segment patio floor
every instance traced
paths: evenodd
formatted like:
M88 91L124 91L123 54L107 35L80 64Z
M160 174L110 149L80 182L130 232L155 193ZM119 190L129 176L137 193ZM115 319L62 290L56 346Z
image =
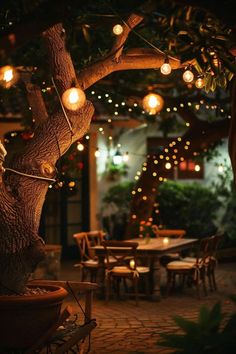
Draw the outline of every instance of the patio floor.
M204 303L211 308L216 302L221 301L223 310L227 315L235 312L236 308L235 304L229 299L229 295L236 294L236 263L220 263L217 268L217 282L219 290L217 292L209 293L207 297L202 297L202 299L197 299L195 289L193 288L186 289L182 292L175 291L168 298L164 298L159 302L153 302L145 300L140 300L139 306L135 306L135 301L132 299L122 299L124 300L111 299L107 305L104 300L99 300L95 295L93 305L93 316L97 321L97 327L92 331L90 354L166 354L171 352L165 348L158 347L158 341L160 337L160 333L167 333L176 331L176 326L172 318L175 315L180 315L193 320L197 318L199 309ZM60 278L64 280L80 280L78 269L73 267L73 263L63 261ZM163 285L165 281L165 272L162 268L163 278ZM73 303L74 307L77 304Z

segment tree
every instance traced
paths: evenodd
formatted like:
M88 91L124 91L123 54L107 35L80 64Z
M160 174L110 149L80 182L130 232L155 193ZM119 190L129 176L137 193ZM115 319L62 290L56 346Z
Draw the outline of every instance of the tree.
M199 73L203 74L208 90L215 90L217 85L226 87L235 72L233 52L234 36L228 44L227 40L232 34L227 25L223 25L207 12L200 10L200 14L206 22L206 26L199 24L199 10L170 3L166 6L165 1L132 1L127 4L117 1L94 2L89 0L85 4L74 1L19 1L18 7L10 7L16 3L11 1L3 8L1 15L2 20L8 23L2 32L0 43L1 64L7 64L10 58L18 66L27 65L35 68L34 59L38 67L48 69L45 59L46 52L50 66L50 73L44 74L52 78L59 97L68 89L75 85L85 90L113 72L136 69L159 69L167 55L173 71L185 67L187 63L194 64ZM2 177L0 188L0 293L22 292L30 274L44 255L44 245L38 234L38 229L42 207L49 184L55 177L57 160L65 153L72 144L84 135L88 128L94 112L93 104L87 100L82 108L74 111L68 110L63 111L61 105L54 105L52 111L44 101L39 84L30 82L28 78L24 76L27 95L35 125L32 139L28 141L22 153L14 156L8 163L6 170L1 169ZM188 114L194 126L194 130L186 133L184 141L193 133L193 146L199 148L195 131L204 129L206 138L201 142L200 150L219 138L218 133L220 128L220 136L225 135L225 123L216 121L213 129L207 122L197 121L190 111L183 110L182 115ZM92 28L97 28L98 39L111 45L111 50L97 49L97 41L89 42L84 51L84 41L81 34L88 40ZM123 33L116 37L113 43L106 27L116 23L118 18L123 24ZM157 183L150 182L146 194L151 196L147 207L141 209L149 216L153 198ZM214 67L213 59L207 49L208 44L215 49L222 66L220 70ZM76 28L74 42L67 41L63 24L69 30ZM231 139L230 147L233 168L236 166L236 143ZM43 56L34 56L39 53L38 36L41 36L44 45ZM234 133L235 107L233 107L231 137ZM70 43L76 70L69 52ZM151 42L161 42L161 50ZM184 157L184 144L178 147ZM180 33L180 27L185 23L189 31L184 28ZM152 168L139 183L150 175ZM75 60L79 54L84 60ZM139 199L135 206L141 207ZM155 169L155 160L150 158ZM203 55L199 56L196 47ZM11 15L15 22L11 24ZM211 135L216 132L217 138ZM196 41L201 37L201 43Z

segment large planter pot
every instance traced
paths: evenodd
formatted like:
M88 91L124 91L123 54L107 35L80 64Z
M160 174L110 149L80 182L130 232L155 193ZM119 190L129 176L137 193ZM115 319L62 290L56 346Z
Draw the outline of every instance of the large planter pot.
M23 349L31 347L50 327L58 321L60 315L61 307L63 300L66 296L67 292L64 288L54 285L45 285L40 286L48 291L46 293L27 295L0 296L0 353L2 349ZM37 284L29 285L30 288L38 288Z

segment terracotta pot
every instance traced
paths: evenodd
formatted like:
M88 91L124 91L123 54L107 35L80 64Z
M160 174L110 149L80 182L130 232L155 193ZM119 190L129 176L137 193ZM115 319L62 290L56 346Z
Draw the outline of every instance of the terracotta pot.
M64 288L54 285L44 285L40 287L47 289L47 293L23 296L18 295L10 296L0 296L0 349L4 348L7 349L23 349L31 347L35 341L39 339L52 325L56 323L59 317L63 300L67 296L67 292ZM38 288L37 284L28 286L31 288Z

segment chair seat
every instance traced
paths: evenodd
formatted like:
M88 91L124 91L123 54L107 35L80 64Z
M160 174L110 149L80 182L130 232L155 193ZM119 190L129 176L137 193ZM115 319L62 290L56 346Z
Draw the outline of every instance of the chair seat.
M115 266L108 272L111 273L113 274L111 275L121 275L121 276L125 274L131 274L135 272L136 271L132 270L129 268L125 266Z
M81 264L86 267L90 267L97 268L98 266L98 260L90 259L89 260L83 261L82 260Z
M169 263L168 263L166 267L167 269L171 270L175 270L175 269L177 270L184 269L182 270L186 269L188 270L193 268L194 270L195 266L195 263L182 261L173 261Z
M137 266L136 269L138 272L138 273L142 274L150 272L150 268L149 267L141 266Z
M194 257L186 257L181 259L183 260L181 261L187 262L196 263L196 258ZM205 261L205 264L209 263L211 258L212 257L206 257L204 263ZM198 261L200 263L202 263L202 258L199 258Z

